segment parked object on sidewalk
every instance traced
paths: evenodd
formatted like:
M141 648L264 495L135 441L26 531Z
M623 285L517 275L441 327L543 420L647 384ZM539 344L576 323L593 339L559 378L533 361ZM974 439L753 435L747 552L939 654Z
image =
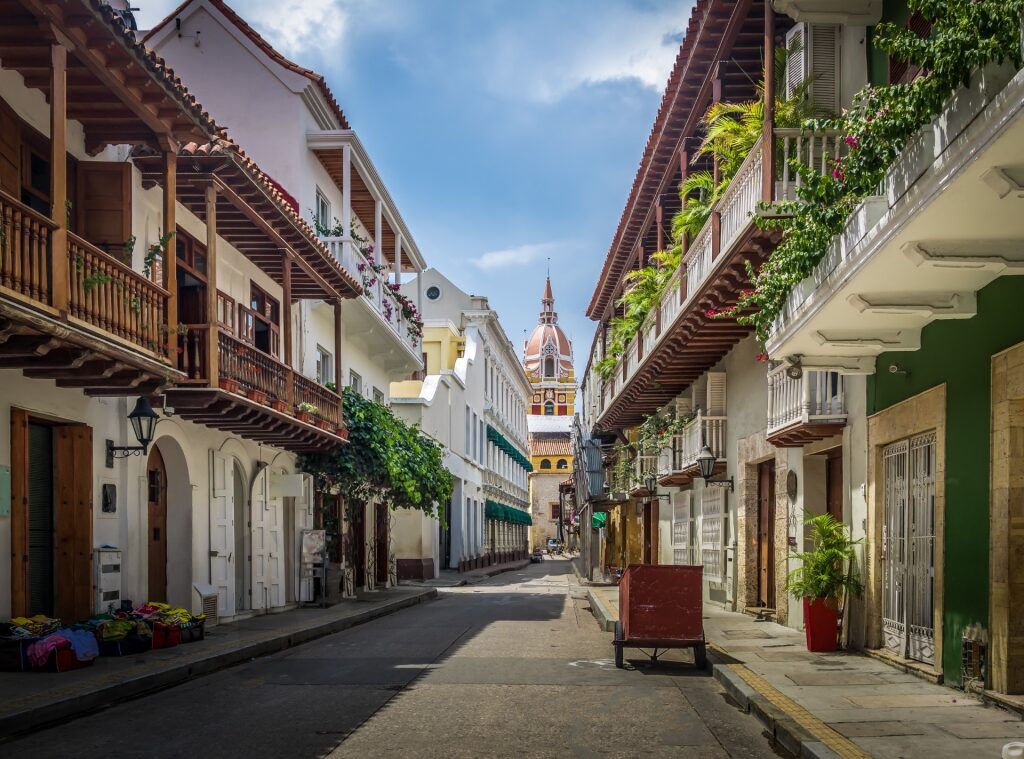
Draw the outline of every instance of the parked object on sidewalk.
M702 580L703 568L699 566L667 565L633 565L627 567L619 583L619 619L615 624L614 648L616 667L624 667L624 647L655 649L650 656L652 662L658 661L659 649L694 648L694 665L699 669L706 667L706 646L703 628Z
M827 513L809 517L805 522L811 529L811 537L814 546L811 551L792 555L802 563L787 576L786 585L787 592L803 599L805 620L806 645L809 651L816 652L836 651L840 627L841 610L850 596L859 597L863 591L863 585L857 576L855 547L861 542L851 540L845 525Z
M535 549L530 558L531 563L538 563L544 561L544 550L540 548Z

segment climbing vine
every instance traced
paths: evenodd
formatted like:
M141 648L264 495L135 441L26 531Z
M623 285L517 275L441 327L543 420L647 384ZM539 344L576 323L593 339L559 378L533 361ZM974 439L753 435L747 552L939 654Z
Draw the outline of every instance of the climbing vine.
M760 343L764 344L793 287L810 275L837 234L841 233L851 213L865 197L876 194L887 170L914 135L940 112L946 100L959 86L967 86L971 72L987 65L1009 61L1021 65L1020 15L1024 7L1024 0L910 0L909 8L932 23L931 35L923 39L908 29L885 23L875 27L877 44L895 60L908 60L925 72L911 83L864 87L856 96L850 109L836 118L805 120L801 126L807 131L838 130L844 137L846 152L823 175L793 159L790 167L803 180L796 200L774 203L773 214L758 221L763 227L782 231L783 240L759 271L748 266L753 288L742 293L737 306L712 315L735 317L740 323L754 325Z
M420 510L429 516L443 517L444 506L450 499L454 485L453 477L443 464L443 448L416 427L406 424L387 407L364 397L350 388L343 388L342 393L344 421L348 430L348 443L327 453L308 454L301 458L301 468L312 475L320 491L340 493L347 505L361 505L373 502L384 503L392 509L404 508Z

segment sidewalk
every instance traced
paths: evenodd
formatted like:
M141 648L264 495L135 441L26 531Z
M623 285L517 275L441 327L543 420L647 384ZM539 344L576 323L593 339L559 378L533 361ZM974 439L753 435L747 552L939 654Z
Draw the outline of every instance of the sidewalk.
M400 586L441 588L458 587L476 584L484 580L505 572L519 570L530 565L529 559L495 565L471 571L461 572L449 569L440 571L439 577L424 581L414 580L400 580Z
M330 608L303 608L256 617L235 623L218 625L207 630L205 640L133 656L98 658L91 667L64 673L0 672L0 739L73 717L219 670L249 659L277 652L331 633L337 632L436 597L436 589L399 587L360 595L355 601L344 601Z
M704 625L715 676L741 708L756 715L781 745L796 756L827 757L889 757L893 759L919 757L999 757L1005 743L1024 740L1024 723L1015 714L984 704L966 693L928 682L858 653L815 654L807 652L803 633L784 626L705 605ZM592 610L601 625L610 631L618 617L618 587L587 586Z

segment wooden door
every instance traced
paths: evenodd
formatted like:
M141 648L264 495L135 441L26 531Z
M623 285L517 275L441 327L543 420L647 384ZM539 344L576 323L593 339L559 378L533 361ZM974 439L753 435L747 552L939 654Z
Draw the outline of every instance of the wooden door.
M826 467L826 509L829 514L839 521L843 521L843 479L842 448L837 448L827 452Z
M42 614L55 617L55 510L54 506L55 472L53 426L31 422L28 426L28 507L27 511L28 537L28 615Z
M757 552L758 592L758 604L763 607L775 609L775 547L774 543L775 521L775 465L773 461L758 464L758 548Z
M77 194L74 205L79 222L78 226L82 237L127 264L131 266L131 250L127 243L131 235L131 163L124 162L81 161L77 173Z
M652 564L653 547L652 524L656 526L657 522L652 520L652 516L653 502L649 502L643 507L642 523L643 541L642 564Z
M266 525L266 516L269 492L267 469L265 467L255 476L250 493L250 528L251 532L250 561L251 578L249 588L251 609L263 609L268 607L268 594L267 579L269 574L268 563L268 545Z
M167 485L165 465L158 449L154 448L149 455L147 467L148 535L148 592L147 601L166 602L167 588Z
M84 425L64 425L55 427L55 453L56 493L54 523L55 527L56 569L55 614L64 621L76 621L88 618L93 613L92 584L92 462L92 429Z
M356 504L350 510L352 518L351 524L347 526L350 531L352 543L352 554L351 559L354 563L355 577L355 587L366 587L366 548L365 507L361 504Z
M210 514L209 535L210 583L218 590L218 614L223 615L233 614L235 610L235 522L234 485L234 465L232 459L219 451L210 450Z

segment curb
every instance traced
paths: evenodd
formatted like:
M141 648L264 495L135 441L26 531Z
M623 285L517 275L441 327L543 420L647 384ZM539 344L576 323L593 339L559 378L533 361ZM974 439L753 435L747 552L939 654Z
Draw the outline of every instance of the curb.
M437 589L425 589L423 593L391 602L386 605L296 631L284 632L274 637L250 643L234 650L213 654L203 659L171 666L166 669L123 680L113 684L104 684L91 691L0 716L0 739L6 739L15 735L32 731L49 724L70 719L160 690L178 685L195 678L210 674L247 660L272 654L373 620L437 597Z
M839 759L840 755L798 725L786 712L769 702L767 698L752 687L740 677L716 651L709 649L708 656L712 664L713 676L723 687L728 695L735 701L741 710L756 717L764 726L778 744L791 755L803 759Z
M618 619L618 615L613 612L593 590L588 588L587 593L592 613L603 631L608 632L613 632L615 623Z

